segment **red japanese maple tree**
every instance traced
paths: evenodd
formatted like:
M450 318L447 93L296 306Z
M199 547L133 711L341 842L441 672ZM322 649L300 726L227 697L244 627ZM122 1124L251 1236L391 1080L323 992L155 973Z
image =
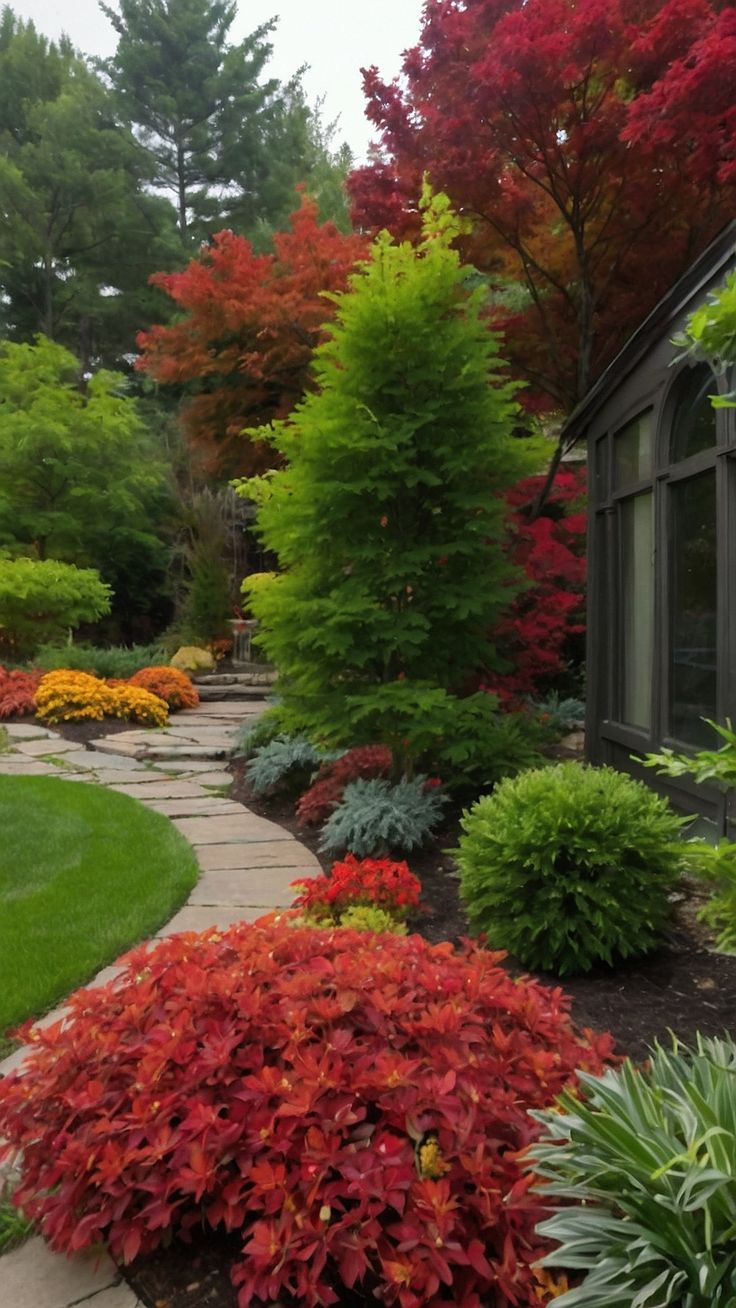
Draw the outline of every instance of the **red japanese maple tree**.
M419 44L405 54L402 79L386 84L375 67L364 72L369 116L379 129L383 152L350 179L356 220L364 227L384 225L410 231L423 171L473 223L464 253L491 282L494 321L505 330L514 370L529 381L528 401L569 411L655 303L734 212L733 123L733 10L714 0L522 0L427 0ZM715 152L721 168L690 165L710 163Z
M557 473L541 512L535 515L533 510L543 477L523 479L506 497L511 511L509 549L513 560L524 570L529 586L520 593L494 635L498 648L510 664L510 671L485 678L483 685L498 694L501 702L512 708L529 696L543 694L556 684L571 660L581 655L585 626L586 538L587 520L585 510L586 477L583 469L565 467Z
M291 216L291 230L274 236L274 253L257 255L248 241L229 230L218 233L182 273L155 273L151 282L165 291L182 311L182 317L169 326L157 325L138 335L140 354L137 366L163 384L180 387L184 398L182 417L185 430L206 471L228 476L260 471L274 462L271 447L255 445L242 436L243 429L286 416L301 398L307 385L308 368L324 322L331 316L331 304L323 293L344 289L348 275L367 247L364 237L343 234L331 223L319 224L316 204L304 195L300 208Z

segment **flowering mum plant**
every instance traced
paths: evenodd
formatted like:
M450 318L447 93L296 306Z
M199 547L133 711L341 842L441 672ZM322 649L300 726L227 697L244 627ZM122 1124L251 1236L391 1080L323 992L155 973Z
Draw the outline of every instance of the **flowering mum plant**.
M34 1047L23 1068L0 1081L0 1136L7 1141L2 1153L19 1155L20 1179L15 1198L55 1249L71 1252L105 1240L114 1258L126 1261L202 1224L238 1233L243 1251L232 1272L241 1308L259 1301L319 1308L339 1303L353 1287L388 1307L539 1308L538 1262L550 1248L534 1231L544 1213L518 1155L540 1132L528 1110L548 1107L581 1067L598 1072L611 1052L610 1038L574 1031L562 991L508 976L496 955L468 943L459 951L411 937L293 927L272 918L219 931L179 935L133 951L117 981L72 996L70 1020L28 1032Z
M65 669L47 672L40 680L34 696L35 712L39 720L53 724L65 721L101 721L106 717L134 720L150 726L165 726L168 720L168 707L164 700L139 686L117 679L106 681L87 673Z
M421 889L421 883L411 872L406 862L396 862L389 859L358 859L349 853L343 861L334 863L329 877L321 876L292 883L299 891L293 907L300 909L305 917L319 923L339 924L343 913L359 906L381 908L399 921L405 920L411 910L418 908Z
M137 671L129 680L129 685L139 687L148 691L164 701L172 711L196 707L199 703L199 695L190 678L186 673L176 668L165 666L152 666Z

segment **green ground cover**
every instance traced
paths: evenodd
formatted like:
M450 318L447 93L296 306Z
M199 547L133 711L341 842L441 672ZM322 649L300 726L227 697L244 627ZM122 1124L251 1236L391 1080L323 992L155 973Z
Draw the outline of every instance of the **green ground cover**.
M0 777L0 1033L29 1016L39 1015L126 949L156 930L186 898L198 875L193 851L169 820L126 796L105 789L48 777L4 777Z

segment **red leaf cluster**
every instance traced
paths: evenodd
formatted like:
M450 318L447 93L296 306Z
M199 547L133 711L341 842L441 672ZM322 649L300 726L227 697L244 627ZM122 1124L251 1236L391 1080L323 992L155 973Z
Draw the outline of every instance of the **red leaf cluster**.
M544 692L559 677L571 655L571 642L585 632L586 534L587 522L584 507L586 488L585 470L558 471L541 516L529 521L529 508L535 501L544 478L534 476L519 483L507 496L511 511L510 557L522 568L531 585L519 595L494 635L499 650L510 663L514 671L485 678L484 687L494 691L505 704L511 707L528 696Z
M186 398L183 414L185 430L208 471L232 476L262 470L273 462L273 453L267 445L254 446L243 437L243 430L285 417L304 395L313 351L322 338L322 327L335 310L323 293L345 290L349 273L368 248L364 237L343 234L331 223L319 224L316 204L306 197L291 219L291 230L274 235L274 253L257 255L248 241L231 231L219 232L182 273L156 273L150 280L173 300L181 315L171 326L156 325L138 336L140 355L137 366L161 383L181 387Z
M34 696L43 674L39 672L18 670L8 671L0 664L0 719L7 719L11 717L31 715L35 712Z
M720 10L700 0L690 0L691 12L687 28L675 21L678 16L675 6L667 4L647 49L651 54L664 39L671 51L669 66L648 94L642 95L633 105L624 137L637 148L651 143L664 152L686 152L688 169L701 183L731 186L736 182L736 10L731 4Z
M319 919L333 918L337 922L345 910L358 905L368 905L381 908L399 919L405 917L409 911L418 908L422 885L411 872L405 861L398 862L387 859L359 859L349 853L343 861L334 863L329 877L321 876L309 879L301 879L292 883L300 892L294 902L294 908L303 910L310 916Z
M364 230L387 225L401 236L414 230L423 173L472 221L462 252L489 280L493 322L503 330L515 372L529 381L523 402L570 411L658 300L734 214L736 99L734 83L734 7L719 0L522 0L426 0L418 46L405 52L401 76L387 83L374 66L364 71L368 115L379 131L381 150L349 179L356 223Z
M176 668L167 666L154 666L139 670L130 677L128 684L142 688L164 700L172 711L196 707L199 703L199 695L189 676L184 672Z
M322 765L313 784L303 794L298 802L296 811L299 824L303 826L321 825L340 802L346 786L355 780L389 776L393 766L392 752L386 747L377 745L353 748L333 763Z
M598 1072L611 1050L610 1038L575 1033L562 991L508 976L497 955L477 946L430 945L422 939L300 928L264 920L218 933L184 934L132 952L119 980L72 996L70 1021L30 1032L35 1047L22 1071L0 1081L0 1133L21 1156L17 1199L54 1248L70 1252L106 1240L114 1257L126 1261L204 1223L240 1233L243 1253L234 1271L241 1305L279 1300L310 1308L338 1303L347 1286L399 1308L539 1306L533 1267L546 1249L534 1230L542 1211L517 1156L539 1133L527 1110L547 1106L581 1066Z

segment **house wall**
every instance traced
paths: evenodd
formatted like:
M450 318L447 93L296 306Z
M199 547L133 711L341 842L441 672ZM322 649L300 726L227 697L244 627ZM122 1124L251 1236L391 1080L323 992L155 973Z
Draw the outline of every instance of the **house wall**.
M721 284L726 271L736 266L735 254L687 295L662 325L660 337L617 384L587 427L590 504L589 531L588 692L587 750L591 762L610 765L639 777L668 796L681 810L699 814L702 834L736 836L736 800L731 800L731 813L722 793L684 780L675 782L661 778L637 764L632 755L653 751L666 744L681 750L683 743L667 734L669 661L667 655L670 609L669 582L671 486L676 478L667 462L672 421L673 389L688 364L675 362L678 351L670 341L710 291ZM616 494L613 483L613 436L645 410L650 410L654 443L654 553L656 586L653 604L653 662L650 691L651 721L647 729L634 728L622 722L622 603L621 514L624 495ZM719 457L718 486L718 557L717 718L736 717L736 410L721 410L717 413ZM736 386L736 377L725 375L716 383L721 392Z

